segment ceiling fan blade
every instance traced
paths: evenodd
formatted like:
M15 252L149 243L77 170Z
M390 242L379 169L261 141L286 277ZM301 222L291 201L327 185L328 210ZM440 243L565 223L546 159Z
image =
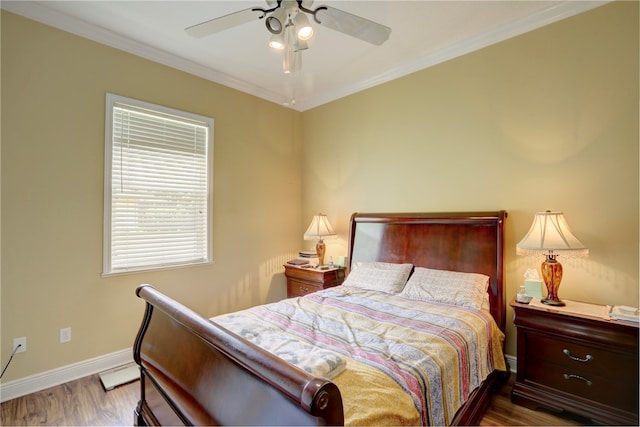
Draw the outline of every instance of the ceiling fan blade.
M256 11L255 8L249 8L200 23L185 29L186 32L193 37L200 38L244 24L256 19L260 16L260 10Z
M378 46L384 43L388 38L391 32L391 28L367 19L329 6L322 6L317 8L317 11L315 15L316 19L321 25L354 37Z

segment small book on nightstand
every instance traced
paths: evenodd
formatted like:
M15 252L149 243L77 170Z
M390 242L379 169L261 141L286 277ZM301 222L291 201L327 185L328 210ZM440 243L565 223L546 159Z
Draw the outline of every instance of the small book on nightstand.
M287 260L287 264L295 266L301 266L309 264L314 265L318 265L318 258L316 252L304 251L300 251L298 257L292 260L288 261Z

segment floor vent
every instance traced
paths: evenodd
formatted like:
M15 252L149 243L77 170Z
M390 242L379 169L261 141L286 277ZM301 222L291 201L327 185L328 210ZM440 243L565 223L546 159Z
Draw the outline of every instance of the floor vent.
M138 366L134 363L132 363L121 366L99 373L100 379L105 390L108 391L116 387L136 380L140 378L140 374Z

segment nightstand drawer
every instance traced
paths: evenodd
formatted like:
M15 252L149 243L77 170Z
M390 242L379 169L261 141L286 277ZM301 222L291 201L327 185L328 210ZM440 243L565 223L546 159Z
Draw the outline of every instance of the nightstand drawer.
M549 363L563 367L571 371L581 371L581 375L590 374L605 376L612 381L626 381L630 376L637 377L638 373L637 359L631 358L614 352L610 349L605 350L581 344L575 341L567 341L555 338L549 338L533 333L529 333L527 341L527 347L533 350L529 353L530 364Z
M287 279L287 297L297 297L306 295L318 291L339 285L344 281L345 271L343 268L329 268L325 269L305 268L285 265L285 275Z
M324 284L340 284L344 279L344 269L333 269L323 270L303 268L286 267L286 272L287 278L300 280L302 281L315 283L321 286Z
M302 296L324 289L321 285L317 286L307 283L301 282L294 280L289 279L287 285L287 295L290 297Z
M565 366L556 365L551 363L528 364L527 371L527 380L547 386L559 391L603 404L612 405L618 408L632 412L637 411L637 393L634 387L627 382L616 381L606 376L606 371L603 376L588 372L570 369Z

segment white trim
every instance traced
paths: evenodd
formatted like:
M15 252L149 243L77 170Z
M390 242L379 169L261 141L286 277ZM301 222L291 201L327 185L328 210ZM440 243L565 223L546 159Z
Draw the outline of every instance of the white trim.
M304 111L435 65L477 50L609 3L612 0L599 0L595 1L567 1L559 4L555 4L544 10L516 21L508 23L494 30L427 54L387 71L351 85L344 86L312 98L296 100L295 110ZM2 2L0 6L4 9L31 19L72 33L97 42L191 74L281 105L286 102L282 94L272 92L253 84L242 81L222 72L209 68L167 52L127 38L102 28L97 27L52 10L37 2Z
M507 361L509 365L509 369L511 373L516 373L517 371L517 357L511 355L505 354L505 358Z
M382 73L350 85L344 86L309 99L296 99L295 110L304 111L399 78L481 49L545 26L603 5L612 0L602 0L600 1L570 1L552 6L537 13L515 21L507 23L491 31L457 42L452 45L425 54Z
M116 352L100 356L30 376L16 380L0 384L0 403L48 388L107 370L133 361L133 351L130 347Z
M105 355L27 377L9 382L0 384L0 402L4 402L11 399L19 397L61 384L123 365L133 362L133 351L129 348ZM506 354L505 357L507 360L511 373L516 373L517 361L517 357Z
M212 256L214 123L213 118L106 92L105 103L103 268L102 277L131 273L144 272L212 264ZM162 210L175 207L176 183L187 191L179 197L193 208L171 217L170 225L164 216L157 216L155 211L147 212L141 207L158 206L150 192L161 191L163 201ZM150 138L163 146L165 150L154 150L142 144L140 138L146 141ZM144 225L131 224L131 215L141 215ZM175 165L191 168L190 172L175 172ZM158 248L158 242L172 242L172 250L167 250L166 245ZM156 181L159 171L167 172L162 183ZM125 187L116 192L113 187L119 180ZM164 132L168 128L173 128L173 137L167 138ZM138 168L138 172L133 174L118 172L119 168L129 171ZM175 245L173 238L183 238L184 244ZM167 227L145 227L146 223L160 224ZM184 157L184 146L195 150ZM130 129L124 118L128 115L132 125ZM131 141L123 136L132 136ZM125 207L121 203L125 198Z
M162 50L137 41L108 30L69 16L47 7L39 2L29 1L15 1L13 2L0 2L0 6L4 9L27 18L62 30L99 43L173 68L263 99L281 104L287 100L282 95L241 80L232 76Z

